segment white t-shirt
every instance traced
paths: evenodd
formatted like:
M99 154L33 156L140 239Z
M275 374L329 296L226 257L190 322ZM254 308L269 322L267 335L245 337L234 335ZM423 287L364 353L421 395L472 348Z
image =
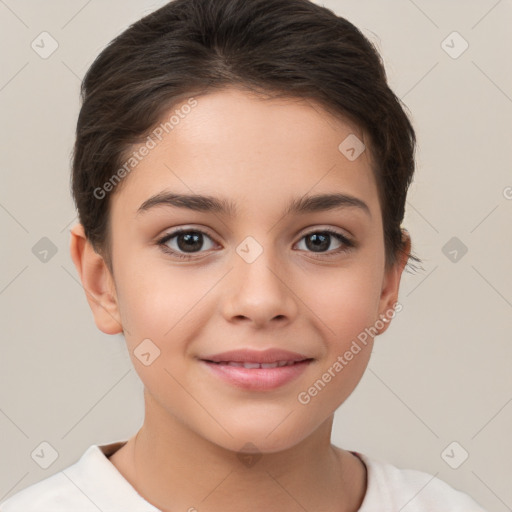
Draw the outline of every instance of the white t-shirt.
M142 498L111 462L107 458L127 442L125 440L105 445L91 445L76 463L51 476L20 491L0 504L0 512L159 512L161 511ZM357 452L351 452L362 459L367 468L367 489L363 503L358 512L487 512L466 494L451 487L443 481L427 473L410 469L400 469L392 465Z

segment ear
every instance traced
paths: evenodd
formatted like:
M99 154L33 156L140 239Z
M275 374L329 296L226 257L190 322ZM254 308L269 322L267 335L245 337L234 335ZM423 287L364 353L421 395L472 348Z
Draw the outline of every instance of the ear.
M93 313L96 325L101 331L107 334L117 334L123 332L119 312L116 292L113 278L102 256L97 253L87 239L82 224L77 224L71 229L70 254L79 275L89 304Z
M385 272L379 305L379 318L384 326L378 330L378 335L386 331L390 324L392 317L390 314L395 308L394 306L398 300L399 287L402 274L405 267L408 261L411 250L411 240L407 231L402 228L403 251L398 252L397 260L393 266L385 270Z

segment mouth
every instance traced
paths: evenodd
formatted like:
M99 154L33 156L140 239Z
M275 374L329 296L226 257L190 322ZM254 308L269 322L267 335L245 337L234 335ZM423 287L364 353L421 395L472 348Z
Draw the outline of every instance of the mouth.
M266 351L255 351L245 350L233 351L206 357L200 359L201 363L207 367L211 375L236 388L252 391L268 391L285 385L298 378L315 359L301 354L279 350L271 349Z
M309 358L310 359L296 360L286 360L271 362L273 363L253 362L223 361L218 361L204 360L205 362L220 365L225 365L235 367L242 367L248 369L265 369L280 368L286 366L291 366L302 363L306 361L310 361L313 359Z

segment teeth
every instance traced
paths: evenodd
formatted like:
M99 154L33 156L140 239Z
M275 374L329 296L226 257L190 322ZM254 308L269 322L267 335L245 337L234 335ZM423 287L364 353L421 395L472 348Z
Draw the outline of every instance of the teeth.
M278 366L278 362L273 362L275 363L262 363L261 366L263 368L276 368Z
M262 366L258 363L244 362L243 365L243 367L249 369L254 369L259 368Z
M239 367L243 367L249 369L260 369L258 368L269 369L279 367L290 366L296 363L293 361L278 361L271 363L265 363L245 362L224 361L216 364L225 364L229 366Z

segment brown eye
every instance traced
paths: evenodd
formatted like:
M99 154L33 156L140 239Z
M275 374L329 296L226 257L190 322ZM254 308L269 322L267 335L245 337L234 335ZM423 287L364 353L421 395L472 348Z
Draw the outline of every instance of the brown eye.
M307 251L321 254L326 252L330 254L336 254L345 251L354 246L353 242L343 235L342 234L332 230L320 230L322 231L317 231L306 234L301 240L305 240L305 244ZM332 247L333 237L338 243L338 247L333 249Z
M157 242L159 246L161 246L164 251L180 258L189 259L194 256L188 256L193 254L202 252L201 249L204 249L205 241L213 242L211 238L207 234L200 230L184 229L180 229L166 235ZM213 247L208 247L205 249L209 249Z
M204 243L202 234L198 232L190 232L188 233L182 233L175 235L177 243L178 248L183 251L188 252L194 252L197 250L201 249Z

